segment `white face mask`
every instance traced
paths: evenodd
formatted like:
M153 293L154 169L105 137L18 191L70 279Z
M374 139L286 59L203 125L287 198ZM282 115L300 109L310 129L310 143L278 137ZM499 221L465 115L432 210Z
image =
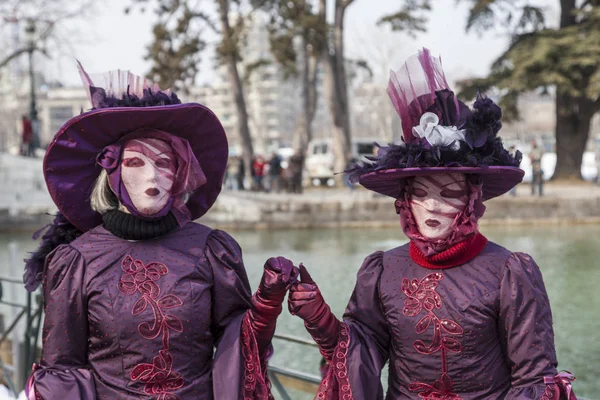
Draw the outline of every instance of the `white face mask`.
M121 169L121 178L132 202L139 213L146 216L151 216L161 211L169 202L174 181L174 175L176 170L175 159L172 150L162 151L153 146L149 140L133 140L125 144Z
M457 215L464 211L469 198L468 188L465 175L460 173L443 173L431 176L415 177L411 183L409 204L417 226L421 235L430 240L444 240L452 233L452 225Z

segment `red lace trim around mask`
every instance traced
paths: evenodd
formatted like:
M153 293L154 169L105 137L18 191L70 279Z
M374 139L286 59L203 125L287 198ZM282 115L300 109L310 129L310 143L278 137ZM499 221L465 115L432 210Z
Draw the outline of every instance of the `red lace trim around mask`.
M479 254L484 248L488 241L486 237L479 233L475 234L445 250L427 258L411 240L409 252L411 258L414 262L423 267L433 269L440 269L449 268L461 265L471 260Z

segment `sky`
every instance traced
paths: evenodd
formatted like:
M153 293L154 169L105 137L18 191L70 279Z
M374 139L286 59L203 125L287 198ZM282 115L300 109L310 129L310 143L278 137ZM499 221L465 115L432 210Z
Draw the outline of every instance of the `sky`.
M346 53L348 58L368 60L376 75L376 79L383 81L387 80L389 69L399 69L405 59L423 47L429 48L434 55L441 55L446 74L450 82L469 77L485 75L494 59L506 48L509 37L501 30L481 34L474 32L465 33L465 24L468 8L468 1L444 0L433 0L433 9L429 16L427 31L412 38L404 33L393 33L387 28L377 27L376 23L380 17L398 10L400 0L356 0L346 11ZM114 69L128 69L137 74L145 74L151 66L144 58L146 48L152 39L151 30L156 17L150 9L144 13L136 12L125 15L123 10L130 0L107 0L98 5L85 20L70 22L68 35L71 43L63 48L60 54L45 62L44 68L48 78L59 80L70 86L80 84L76 69L75 58L81 61L88 72L98 73ZM209 82L214 77L211 71L214 52L211 47L204 55L197 81L201 83ZM198 0L201 6L212 12L212 0ZM214 43L217 38L213 35L207 35L208 40Z

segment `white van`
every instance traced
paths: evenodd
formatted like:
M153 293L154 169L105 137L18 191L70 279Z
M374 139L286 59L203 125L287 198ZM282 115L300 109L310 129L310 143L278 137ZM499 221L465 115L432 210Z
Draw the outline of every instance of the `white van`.
M305 175L310 180L311 184L317 186L321 185L334 186L335 184L333 177L334 172L344 172L342 171L334 171L335 162L332 147L333 139L329 138L327 139L314 139L309 142L305 162ZM374 154L375 148L374 143L378 140L374 138L353 138L351 147L353 157L359 160L365 161L365 156L369 156Z

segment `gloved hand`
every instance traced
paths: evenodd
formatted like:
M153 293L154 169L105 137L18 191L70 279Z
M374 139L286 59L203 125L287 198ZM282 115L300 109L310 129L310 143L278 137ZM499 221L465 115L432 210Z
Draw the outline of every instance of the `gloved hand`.
M298 274L298 270L291 261L283 257L276 257L274 258L269 258L265 264L262 278L258 288L251 300L252 306L249 312L249 317L250 323L256 338L259 351L262 355L268 349L275 331L277 317L282 312L282 306L286 293L289 289L297 280Z
M341 326L341 322L336 318L323 298L320 291L304 266L300 263L300 281L291 286L288 301L288 307L291 314L296 315L304 320L305 327L316 343L317 343L322 354L328 362L331 362L332 356L338 343Z

